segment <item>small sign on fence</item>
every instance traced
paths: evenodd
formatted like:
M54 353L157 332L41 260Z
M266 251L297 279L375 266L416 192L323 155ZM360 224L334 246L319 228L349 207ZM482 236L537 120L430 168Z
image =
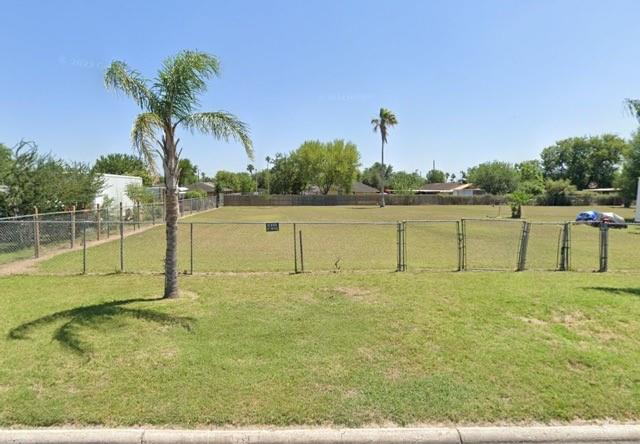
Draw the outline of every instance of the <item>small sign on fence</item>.
M269 232L275 232L279 231L279 223L266 223L266 231Z

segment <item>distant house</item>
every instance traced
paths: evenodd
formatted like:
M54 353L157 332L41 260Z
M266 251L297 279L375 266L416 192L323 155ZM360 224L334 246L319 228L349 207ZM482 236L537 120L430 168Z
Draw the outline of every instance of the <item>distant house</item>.
M214 196L216 193L216 188L214 184L210 182L198 182L187 186L188 190L191 191L196 191L205 192L207 196Z
M0 185L0 193L4 194L8 194L10 190L9 187L9 186L4 185Z
M457 183L432 183L423 185L420 189L416 190L416 194L446 194L456 196L470 197L470 196L486 194L485 192L472 184L466 183L467 184Z
M121 202L124 207L129 207L134 206L134 202L126 195L127 186L132 185L136 185L143 186L142 178L137 176L132 176L109 174L101 174L104 183L103 187L95 199L95 203L104 206L106 201L110 201L112 205L116 207L120 205Z
M149 187L148 186L148 190L152 192L156 201L164 201L164 197L166 193L166 186L162 185ZM186 193L189 189L186 187L182 187L178 186L178 193L179 199L184 198Z
M620 188L591 188L586 190L597 194L601 194L606 195L619 193L620 192Z
M362 195L379 194L379 190L366 184L360 182L354 181L352 184L351 190L351 194L356 195Z

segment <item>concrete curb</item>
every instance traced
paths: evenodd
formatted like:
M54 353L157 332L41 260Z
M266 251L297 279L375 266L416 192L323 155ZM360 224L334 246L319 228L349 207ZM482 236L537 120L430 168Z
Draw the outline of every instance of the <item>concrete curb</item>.
M472 444L505 443L566 444L616 443L621 444L640 443L640 425L604 425L600 426L470 427L396 428L356 429L263 429L241 430L191 430L147 429L36 429L29 430L11 429L0 430L0 444L170 444L354 444Z

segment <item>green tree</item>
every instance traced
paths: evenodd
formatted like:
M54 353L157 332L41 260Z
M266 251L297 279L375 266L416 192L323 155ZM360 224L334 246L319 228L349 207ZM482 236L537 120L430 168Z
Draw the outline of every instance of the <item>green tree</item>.
M256 170L253 164L248 164L246 168L252 180L255 180L255 191L257 191L258 187L257 182L257 178L254 177L254 171L256 171Z
M385 171L384 154L384 146L387 141L387 137L389 128L395 126L398 122L397 118L393 112L384 108L380 108L379 115L378 117L371 120L374 132L380 132L381 140L381 171ZM381 208L385 206L384 189L385 178L381 174L380 183L380 194L381 198L380 203Z
M518 182L518 174L513 165L505 162L494 161L492 162L486 162L469 169L466 175L468 181L476 185L488 193L498 195L507 194L513 192L517 188Z
M385 182L389 181L393 173L393 167L387 164L384 168L384 175L382 172L383 169L381 164L378 162L376 162L364 170L360 175L360 179L363 183L375 188L381 189L381 183L380 178L383 177Z
M522 217L522 206L530 202L532 196L526 192L522 190L517 190L510 194L508 198L510 204L511 212L511 218L518 219Z
M543 172L546 179L557 180L568 180L580 190L585 189L591 186L604 187L612 186L615 175L619 167L623 153L627 147L625 140L613 134L606 134L601 136L587 137L577 137L560 140L553 145L544 149L541 154Z
M179 185L182 186L190 185L198 182L198 167L191 162L188 158L184 158L179 160Z
M4 144L0 143L0 185L4 185L4 181L5 181L8 174L11 169L13 161L12 158L12 153L11 149Z
M515 167L518 174L518 182L519 180L518 190L523 192L531 196L536 196L542 194L545 190L543 173L540 161L536 160L528 160L516 164Z
M273 165L272 169L266 172L265 178L270 181L270 189L273 194L298 194L307 189L309 184L308 178L304 176L303 170L300 166L300 161L295 152L288 155L278 153L272 161Z
M240 187L237 180L236 174L229 171L221 170L216 173L214 178L214 182L217 193L221 193L227 191L225 190L230 190L234 192Z
M126 186L126 194L132 201L137 202L143 204L151 203L155 200L155 196L153 192L143 185L131 183Z
M623 166L620 175L616 179L615 183L616 187L620 188L620 195L622 196L624 205L627 207L635 202L638 184L638 180L640 177L640 132L635 132L632 137L628 148L625 152Z
M426 177L426 182L431 184L432 183L445 183L446 181L446 176L444 172L440 170L435 169L431 169L433 170L428 171Z
M243 193L250 193L253 189L254 183L252 178L250 174L246 172L241 172L236 174L237 191Z
M545 181L545 192L543 196L543 203L547 205L570 205L570 195L578 189L567 179L553 180L549 179Z
M415 190L423 186L425 180L418 172L408 173L404 171L399 171L392 174L389 184L395 194L413 194Z
M175 136L178 127L211 135L217 139L227 140L233 138L241 143L249 157L253 156L252 144L245 124L233 115L223 111L213 112L195 112L199 105L198 96L204 93L207 88L206 80L219 74L219 63L216 57L202 52L194 51L183 51L177 55L166 59L152 83L120 61L113 62L104 74L107 88L121 91L134 100L143 111L135 120L131 135L133 143L148 164L153 164L155 153L158 153L162 162L167 195L165 273L164 298L178 297L178 268L177 257L178 227L177 222L179 213L178 198L179 160L181 151L178 147L179 139Z
M119 153L112 153L100 156L96 161L93 167L94 172L102 174L128 175L142 177L144 186L152 186L155 175L155 168L149 168L140 157L134 155Z
M92 207L96 195L104 185L100 176L85 164L79 163L67 163L54 158L50 155L42 155L38 152L36 144L32 142L22 141L13 148L7 170L4 174L3 184L9 188L9 193L0 193L0 214L4 216L33 213L34 207L38 208L40 212L57 211L69 208L73 205L80 209Z
M335 140L324 145L321 151L322 155L320 164L314 175L310 176L315 184L320 187L322 193L327 194L333 186L340 192L350 194L353 181L356 179L360 156L355 144L341 140Z

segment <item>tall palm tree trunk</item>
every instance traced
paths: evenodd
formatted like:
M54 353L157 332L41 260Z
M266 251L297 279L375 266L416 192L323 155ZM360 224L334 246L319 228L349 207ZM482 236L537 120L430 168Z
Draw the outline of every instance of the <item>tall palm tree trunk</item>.
M177 254L178 232L179 202L178 189L178 179L179 175L175 144L172 132L168 131L165 134L165 140L166 148L163 163L165 175L166 195L166 241L165 264L165 287L164 298L173 298L178 297L178 262Z
M381 191L380 189L381 194L380 207L385 207L384 185L385 170L384 159L384 140L382 140L381 155L381 173L380 177Z

